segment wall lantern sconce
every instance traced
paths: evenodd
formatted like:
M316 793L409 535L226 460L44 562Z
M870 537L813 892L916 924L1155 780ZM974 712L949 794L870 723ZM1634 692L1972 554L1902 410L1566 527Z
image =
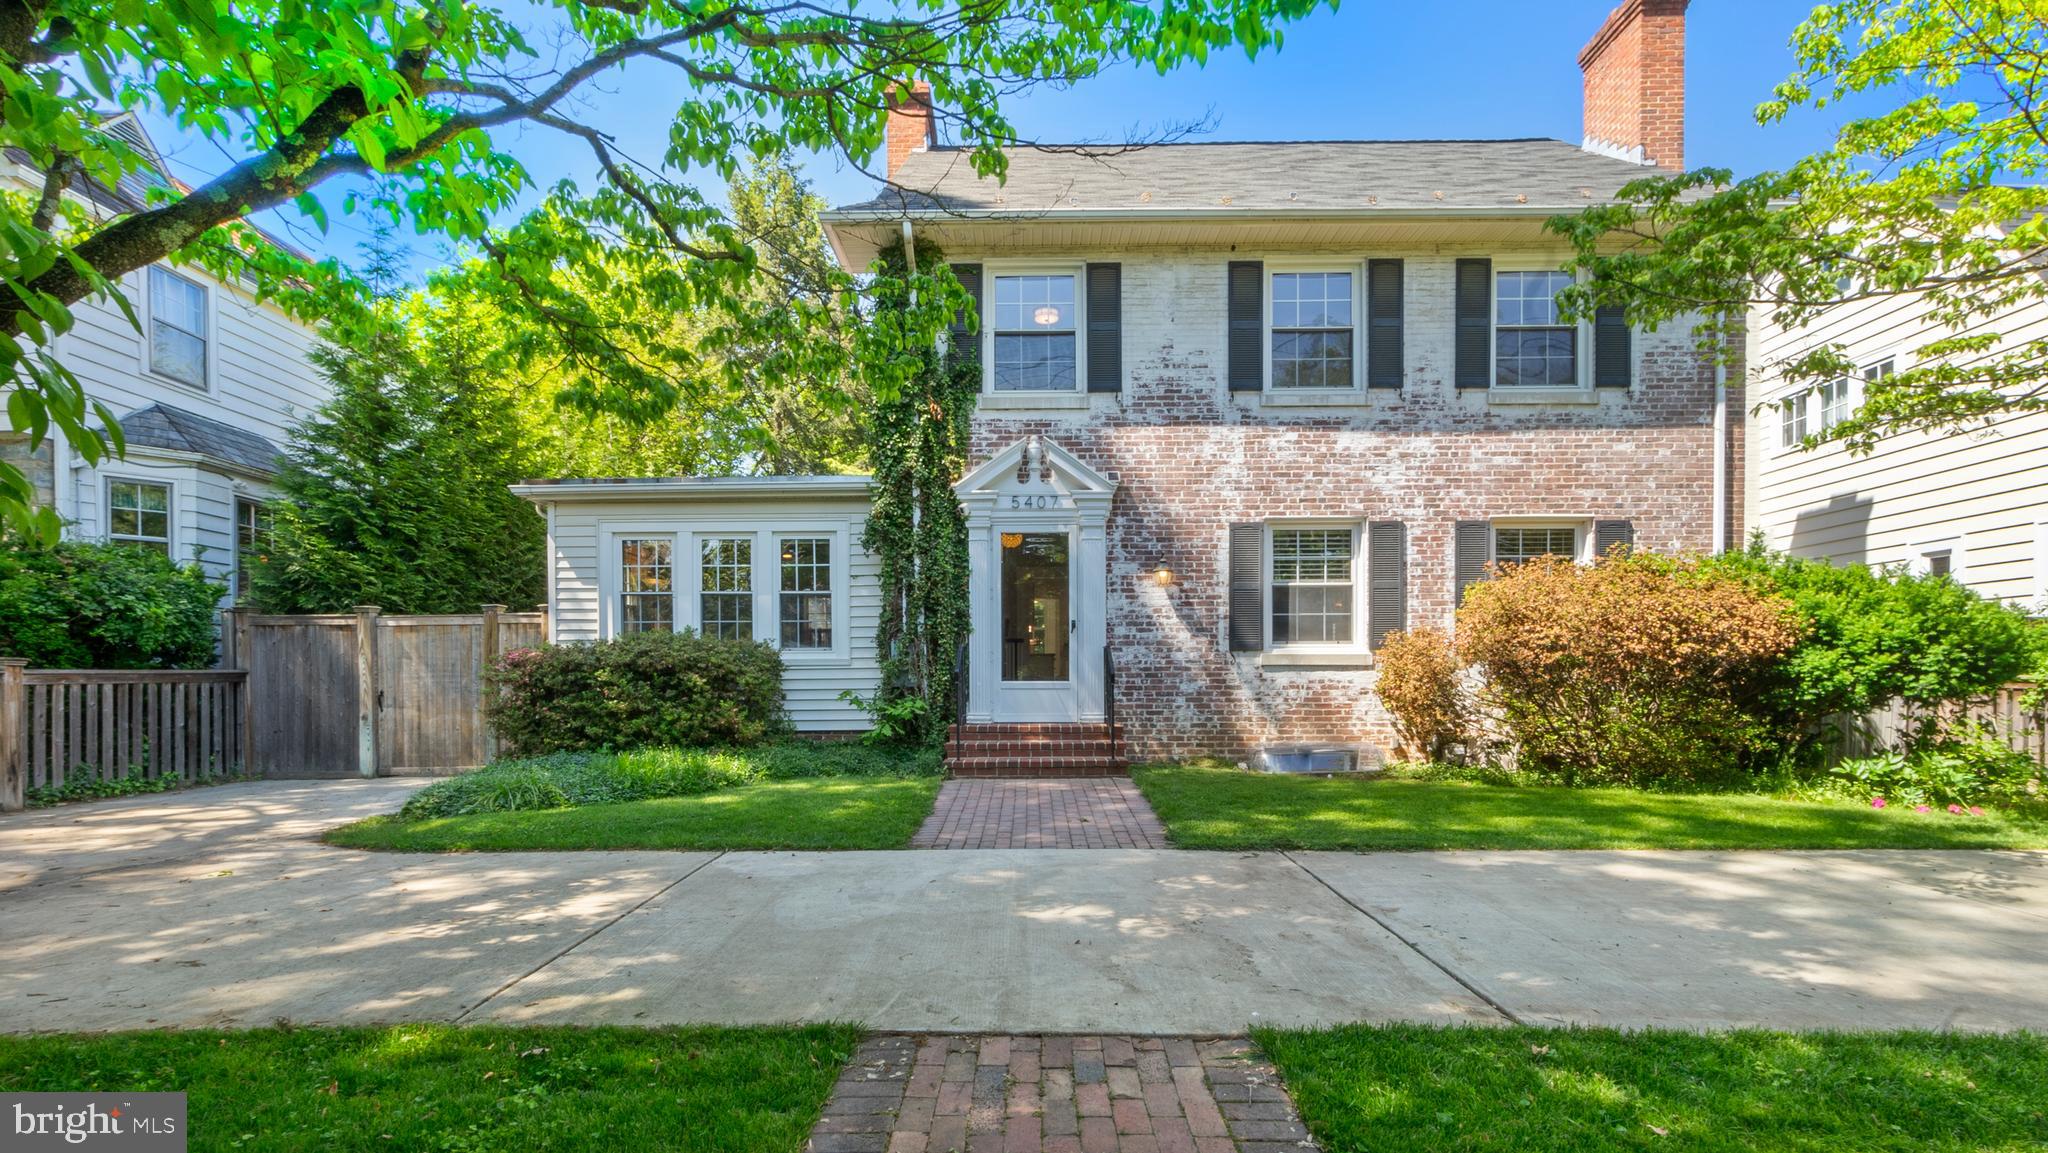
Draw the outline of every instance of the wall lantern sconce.
M1153 566L1152 576L1155 583L1163 587L1171 586L1175 581L1175 574L1167 562L1162 560Z

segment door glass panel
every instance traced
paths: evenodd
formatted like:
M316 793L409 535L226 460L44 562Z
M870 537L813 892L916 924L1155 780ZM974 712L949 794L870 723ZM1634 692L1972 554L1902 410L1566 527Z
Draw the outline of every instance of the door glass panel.
M1064 533L1003 533L1001 577L1002 601L1002 680L1009 682L1061 682L1067 680L1070 643L1069 571L1068 536Z

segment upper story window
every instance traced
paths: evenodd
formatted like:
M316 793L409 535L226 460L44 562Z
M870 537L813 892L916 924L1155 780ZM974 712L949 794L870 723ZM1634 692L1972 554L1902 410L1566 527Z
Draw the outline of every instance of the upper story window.
M1805 391L1780 401L1780 443L1782 448L1791 448L1801 445L1808 432L1808 414L1810 394Z
M1853 410L1850 378L1844 377L1825 382L1817 389L1819 400L1819 429L1824 432L1846 421Z
M708 537L700 541L699 594L700 630L703 635L746 641L754 640L753 541L751 537Z
M781 540L779 599L781 646L785 649L829 649L833 646L831 550L831 538L796 537Z
M673 539L665 537L621 539L620 633L670 632L675 630L673 566Z
M1556 294L1574 282L1570 274L1557 271L1501 271L1495 273L1495 385L1502 387L1576 387L1581 385L1578 360L1578 327L1561 320Z
M1573 561L1579 554L1580 530L1574 526L1497 526L1493 527L1493 560L1495 565L1505 567L1545 556L1554 556Z
M152 371L193 387L204 389L207 385L209 344L206 288L200 284L160 266L150 266L150 364Z
M266 506L256 501L239 498L235 502L236 535L235 550L234 593L239 598L246 595L250 587L253 564L267 545L271 527L271 516Z
M1271 532L1271 568L1270 595L1273 643L1277 646L1295 644L1348 645L1353 642L1356 593L1355 565L1356 533L1352 526L1330 527L1274 527Z
M108 483L108 537L111 542L149 549L169 556L170 548L169 512L170 489L168 485L111 479Z
M997 391L1034 392L1074 391L1078 388L1076 306L1076 276L1071 274L999 275L994 278L992 340L993 389Z
M1271 278L1271 388L1276 389L1348 389L1355 386L1353 342L1355 331L1353 276L1349 272L1275 272Z

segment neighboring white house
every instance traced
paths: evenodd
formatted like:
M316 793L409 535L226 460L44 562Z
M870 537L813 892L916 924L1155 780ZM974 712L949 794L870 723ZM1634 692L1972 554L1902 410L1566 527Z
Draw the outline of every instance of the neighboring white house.
M2005 417L1981 432L1891 434L1865 455L1836 442L1804 448L1803 437L1823 432L1859 408L1867 381L1912 366L1917 348L1950 334L1929 321L1923 298L1905 296L1854 302L1833 308L1807 328L1789 332L1760 315L1752 320L1752 364L1759 366L1750 396L1767 406L1749 426L1744 507L1771 547L1806 557L1947 574L1984 594L2037 611L2048 608L2048 413ZM1857 374L1796 395L1770 366L1807 350L1838 342L1859 367ZM1999 319L1995 327L2009 343L2048 339L2048 304L2035 302Z
M196 559L236 596L244 580L243 558L265 533L277 457L292 427L326 401L331 392L308 358L318 339L314 331L269 303L258 303L248 285L219 282L202 270L154 265L122 278L121 287L143 325L140 332L114 304L90 299L74 305L75 329L59 338L57 354L80 381L88 398L106 406L120 420L126 441L126 457L91 466L61 439L27 459L21 438L0 435L0 453L26 468L44 500L66 521L66 535L85 540L115 540L163 550L180 561ZM149 181L132 179L118 188L80 187L73 193L90 211L112 218L143 205ZM19 155L0 155L0 187L17 192L40 190L42 176ZM103 125L158 161L158 180L172 180L150 140L125 113Z

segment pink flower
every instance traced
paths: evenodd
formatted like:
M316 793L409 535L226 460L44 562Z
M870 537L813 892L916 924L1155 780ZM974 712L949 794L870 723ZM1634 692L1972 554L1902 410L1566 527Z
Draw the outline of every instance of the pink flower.
M1930 812L1930 806L1926 804L1920 804L1915 806L1914 812L1923 814Z
M1951 814L1955 814L1959 815L1965 812L1964 808L1958 804L1952 803L1947 806L1947 811Z
M1968 814L1974 817L1983 815L1983 808L1973 805L1968 808Z
M1871 807L1878 809L1882 809L1886 807L1888 802L1883 796L1874 796L1870 802Z

